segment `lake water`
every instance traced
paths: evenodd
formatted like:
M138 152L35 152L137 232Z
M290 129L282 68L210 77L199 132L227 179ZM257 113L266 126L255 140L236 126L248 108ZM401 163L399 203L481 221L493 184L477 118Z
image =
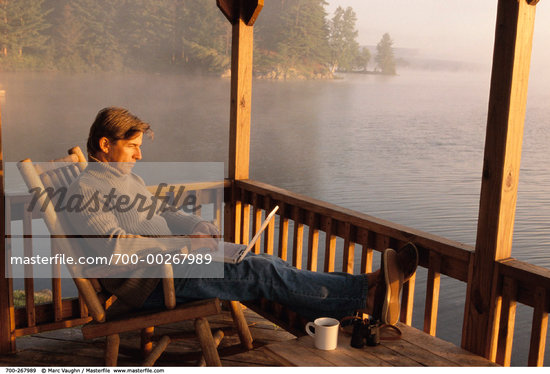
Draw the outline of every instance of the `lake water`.
M395 77L353 74L334 81L279 82L253 81L251 178L391 221L472 245L475 240L489 89L490 71L466 72L403 71ZM75 144L84 148L88 130L99 108L113 105L125 107L152 124L155 131L155 141L145 141L143 152L145 161L225 161L228 151L229 81L217 78L164 75L102 75L4 74L0 83L6 91L6 99L2 106L4 160L15 162L28 156L37 161L50 159ZM514 239L513 257L550 268L550 154L547 150L550 143L550 94L548 80L534 74L531 79L525 130ZM466 285L443 277L437 336L459 344ZM514 352L514 365L526 364L531 318L531 309L519 307ZM421 286L426 274L421 269L418 276L414 325L422 328L425 289Z

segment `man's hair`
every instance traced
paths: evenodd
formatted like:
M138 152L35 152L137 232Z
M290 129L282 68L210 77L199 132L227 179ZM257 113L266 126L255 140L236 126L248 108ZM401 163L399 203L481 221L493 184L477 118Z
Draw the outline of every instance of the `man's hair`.
M153 133L149 124L143 121L124 108L112 107L108 107L99 111L90 129L89 136L87 142L87 154L95 157L100 150L99 141L103 136L112 141L132 139L140 134L140 132L149 135L152 139Z

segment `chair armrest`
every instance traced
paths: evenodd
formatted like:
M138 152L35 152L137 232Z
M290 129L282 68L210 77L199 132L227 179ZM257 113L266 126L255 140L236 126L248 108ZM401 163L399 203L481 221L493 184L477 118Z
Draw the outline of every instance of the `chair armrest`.
M102 305L94 288L91 283L88 279L80 278L74 278L74 281L77 287L87 306L90 313L95 321L100 322L105 322L105 310Z
M167 309L174 309L176 305L175 292L174 282L173 275L173 269L171 264L164 264L162 269L163 273L163 277L162 279L165 305Z

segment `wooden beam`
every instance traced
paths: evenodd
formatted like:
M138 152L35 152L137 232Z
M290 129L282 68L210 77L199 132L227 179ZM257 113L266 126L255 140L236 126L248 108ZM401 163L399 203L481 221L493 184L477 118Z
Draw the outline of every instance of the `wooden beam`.
M231 78L230 126L229 147L229 179L248 179L249 173L250 131L251 106L252 72L253 26L247 26L243 20L239 19L233 26L232 43Z
M486 139L474 266L472 279L468 286L464 320L463 347L475 353L488 357L491 350L493 325L495 321L494 310L497 296L492 285L495 261L511 257L512 237L515 214L528 83L533 32L535 15L535 1L530 5L527 0L499 0L497 18Z
M226 17L232 24L236 23L239 17L243 19L246 25L251 26L254 24L262 9L264 4L264 0L217 0L216 2L218 7Z
M252 75L253 37L253 25L263 6L263 0L217 0L217 5L232 24L231 89L229 151L229 158L228 165L230 179L248 179L249 175L250 133Z
M14 313L12 291L12 280L6 272L7 250L9 250L6 245L6 225L5 220L6 214L4 182L4 168L1 131L2 133L1 110L0 113L0 218L0 232L1 236L0 241L0 270L2 274L0 278L0 353L14 353L16 348L14 332L15 328L14 321Z

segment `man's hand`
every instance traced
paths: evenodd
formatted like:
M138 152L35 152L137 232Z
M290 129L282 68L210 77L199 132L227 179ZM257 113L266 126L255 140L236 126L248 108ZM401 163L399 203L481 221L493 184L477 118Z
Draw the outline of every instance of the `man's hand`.
M195 225L193 233L193 235L195 235L199 232L203 233L204 234L215 236L219 236L220 234L218 229L213 223L206 221L202 221Z
M213 251L217 251L219 241L218 236L220 235L217 228L214 224L204 221L197 224L194 228L192 235L197 236L205 236L203 237L196 237L191 239L191 251L206 248Z
M218 251L218 239L212 238L210 234L199 232L194 232L193 235L200 235L205 237L194 237L190 239L191 245L191 252L200 249L207 249L213 251Z

